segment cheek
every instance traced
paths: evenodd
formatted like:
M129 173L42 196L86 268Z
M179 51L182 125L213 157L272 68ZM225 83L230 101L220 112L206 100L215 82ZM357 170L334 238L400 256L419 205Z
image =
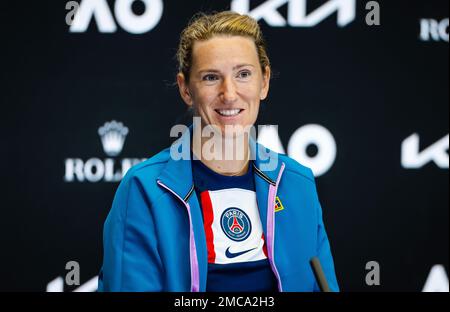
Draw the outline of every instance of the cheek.
M215 96L215 92L214 92L211 87L210 89L205 89L197 90L196 95L194 99L194 102L204 110L208 109L211 105L214 100Z
M251 84L246 86L241 89L242 93L241 93L246 101L253 106L259 106L260 98L261 88L255 84Z
M200 111L207 112L210 108L214 100L214 96L213 93L208 90L196 90L192 97L192 102L193 100L195 110L198 112Z

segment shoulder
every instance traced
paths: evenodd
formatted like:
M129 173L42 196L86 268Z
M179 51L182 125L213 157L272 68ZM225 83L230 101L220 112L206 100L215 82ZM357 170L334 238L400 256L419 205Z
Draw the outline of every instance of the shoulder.
M166 148L153 156L131 167L125 174L120 182L115 194L115 199L127 201L131 198L141 197L144 194L151 194L158 195L158 189L156 185L156 180L157 178L163 170L170 157L170 148Z
M141 203L144 198L150 199L151 195L158 196L161 194L156 185L156 179L159 175L168 161L170 156L170 151L168 147L153 156L140 163L133 166L128 170L116 189L112 211L119 212L123 218L126 214L126 210L129 210L130 202L137 202ZM136 205L131 205L132 209Z
M166 148L154 155L144 161L133 166L129 169L123 179L124 180L129 180L135 178L141 178L145 177L147 179L151 177L155 177L159 175L162 170L167 163L170 157L170 148Z
M279 157L279 161L285 164L284 173L284 175L294 175L303 180L306 182L313 183L314 185L315 181L314 174L310 168L304 165L292 158L284 154L281 154L277 153L278 157Z

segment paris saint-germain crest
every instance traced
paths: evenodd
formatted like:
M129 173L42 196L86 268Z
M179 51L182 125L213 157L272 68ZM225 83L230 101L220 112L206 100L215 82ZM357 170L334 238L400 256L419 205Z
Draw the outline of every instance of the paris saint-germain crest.
M230 207L225 210L222 214L221 219L221 226L223 231L227 237L234 241L242 241L246 239L250 235L251 231L251 223L249 218L245 212L238 208L234 207Z

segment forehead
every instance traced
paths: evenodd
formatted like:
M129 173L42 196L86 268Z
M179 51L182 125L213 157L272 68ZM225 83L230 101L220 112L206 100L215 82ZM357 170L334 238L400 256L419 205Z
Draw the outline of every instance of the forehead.
M193 67L197 67L217 65L228 63L242 63L244 62L256 65L259 63L255 42L251 38L240 36L216 36L212 38L204 41L196 41L193 46L192 53L192 62Z

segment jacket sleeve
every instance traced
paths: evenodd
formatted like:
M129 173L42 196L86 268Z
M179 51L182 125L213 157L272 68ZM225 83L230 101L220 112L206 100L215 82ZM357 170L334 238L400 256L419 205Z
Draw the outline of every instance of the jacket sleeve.
M323 271L328 283L330 290L334 292L338 292L339 288L335 272L334 263L330 246L323 219L321 206L317 196L317 192L316 191L315 202L316 212L318 217L317 238L317 257L319 258ZM316 281L314 291L318 292L320 289Z
M98 291L162 291L163 287L162 278L162 264L158 253L155 229L150 202L146 196L139 180L131 174L130 170L119 185L114 198L112 206L104 225L103 236L103 264L99 276Z

